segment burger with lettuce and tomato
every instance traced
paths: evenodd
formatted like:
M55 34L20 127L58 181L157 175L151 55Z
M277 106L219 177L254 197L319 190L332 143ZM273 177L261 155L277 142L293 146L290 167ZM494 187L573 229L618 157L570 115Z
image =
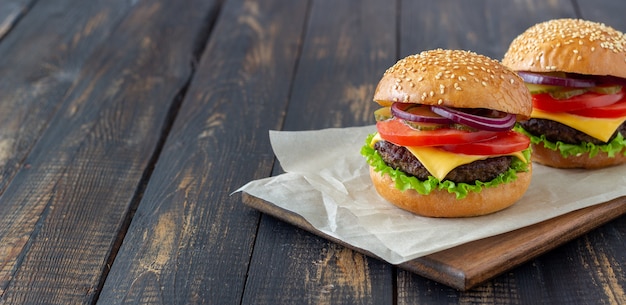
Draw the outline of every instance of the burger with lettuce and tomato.
M369 163L371 179L376 190L386 200L399 207L419 215L434 217L463 217L483 215L501 210L514 204L526 192L531 180L530 141L527 136L512 130L518 119L528 119L532 109L531 97L521 78L495 60L469 51L437 49L409 56L399 61L385 72L376 89L373 100L381 106L375 113L377 132L369 136L361 151Z
M532 94L533 108L530 119L519 124L517 130L529 136L532 142L533 160L542 164L559 168L599 168L626 163L626 95L624 89L626 74L626 35L604 24L578 19L556 19L534 25L513 40L501 63L518 72L524 80Z

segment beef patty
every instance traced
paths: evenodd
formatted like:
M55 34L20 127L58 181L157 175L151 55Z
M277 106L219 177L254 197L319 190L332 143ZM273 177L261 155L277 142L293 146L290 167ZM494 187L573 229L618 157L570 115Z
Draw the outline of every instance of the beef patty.
M477 161L457 167L447 174L444 180L449 180L458 183L463 183L474 184L476 180L486 182L492 180L509 168L512 161L513 156L500 156ZM398 169L421 180L427 180L430 174L419 160L404 147L385 141L380 141L375 144L375 148L387 165L395 169Z
M578 144L582 142L587 142L599 145L605 144L607 143L602 141L561 123L552 120L531 118L531 119L519 123L528 133L535 135L545 135L546 139L552 142L560 141L564 143L573 144ZM613 139L619 131L622 135L626 135L626 124L621 124L609 141Z

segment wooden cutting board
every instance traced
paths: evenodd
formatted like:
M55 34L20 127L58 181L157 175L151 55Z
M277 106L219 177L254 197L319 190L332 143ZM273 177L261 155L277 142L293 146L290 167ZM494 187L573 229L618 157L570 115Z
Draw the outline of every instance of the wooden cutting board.
M463 291L467 290L533 258L538 256L626 213L626 197L621 197L611 201L582 209L523 228L495 236L471 242L426 256L398 265L401 268ZM316 229L298 214L278 207L271 203L243 192L243 201L246 205L349 248L372 257L377 257L369 252L327 235Z

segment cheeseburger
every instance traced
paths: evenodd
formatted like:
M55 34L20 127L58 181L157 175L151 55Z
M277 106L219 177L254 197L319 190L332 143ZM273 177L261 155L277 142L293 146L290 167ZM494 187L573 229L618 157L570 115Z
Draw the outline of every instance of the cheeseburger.
M525 135L512 130L518 118L527 119L532 111L531 97L521 78L495 60L472 52L455 50L433 50L410 56L399 61L385 72L376 89L373 100L383 107L375 111L377 132L369 136L361 152L366 158L370 167L370 176L376 191L386 200L399 207L419 215L434 217L462 217L483 215L501 210L513 204L525 193L531 180L530 141Z
M603 24L577 19L559 19L538 24L530 28L513 40L501 63L518 73L524 80L532 94L533 108L531 119L520 123L516 129L530 137L533 150L533 160L546 165L559 168L598 168L620 164L626 162L626 125L626 100L623 86L626 82L626 38L623 33Z

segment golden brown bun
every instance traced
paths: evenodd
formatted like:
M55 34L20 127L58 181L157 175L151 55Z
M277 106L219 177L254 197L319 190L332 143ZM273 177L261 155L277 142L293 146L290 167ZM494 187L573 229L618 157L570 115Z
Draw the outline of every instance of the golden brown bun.
M594 75L609 75L626 78L626 38L623 33L603 24L579 19L558 19L536 24L528 29L513 40L502 61L504 65L516 71L550 72L555 71Z
M478 216L487 214L502 210L512 205L520 199L526 191L531 181L532 169L532 164L529 164L529 171L517 173L518 178L514 181L510 183L502 184L496 187L485 188L480 192L469 192L466 198L460 199L456 199L456 195L445 190L435 190L427 195L422 195L412 189L404 191L398 190L389 175L386 174L382 175L370 167L370 176L377 191L383 198L395 205L403 209L419 215L431 217L463 217Z
M522 117L529 117L532 110L531 97L521 78L512 71L502 65L496 60L469 51L437 49L406 57L399 61L385 72L376 89L373 100L384 106L388 106L395 102L415 103L431 105L439 105L460 108L487 108L520 115Z
M626 156L624 156L622 152L618 153L613 157L609 157L607 153L603 152L600 152L592 158L589 158L587 153L577 156L570 156L566 158L561 155L559 151L555 151L544 147L543 144L532 144L533 153L532 154L533 161L545 165L557 168L578 168L593 169L606 167L626 163Z

